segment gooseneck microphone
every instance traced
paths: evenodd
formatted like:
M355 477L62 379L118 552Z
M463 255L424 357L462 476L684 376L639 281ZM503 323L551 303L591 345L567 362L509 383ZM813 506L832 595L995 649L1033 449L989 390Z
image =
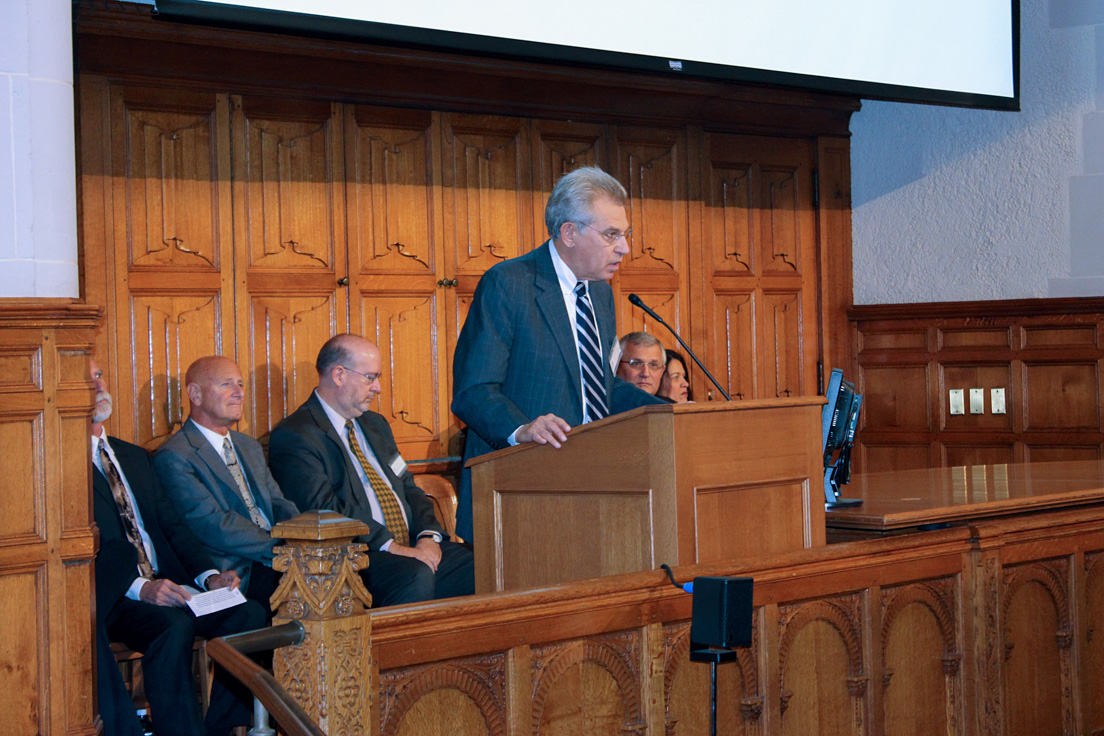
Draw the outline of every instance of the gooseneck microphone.
M639 296L633 293L628 296L630 303L640 308L650 316L668 329L673 334L680 344L720 392L727 402L732 400L727 392L723 389L717 380L713 377L694 353L673 328L667 323L654 311L642 302Z

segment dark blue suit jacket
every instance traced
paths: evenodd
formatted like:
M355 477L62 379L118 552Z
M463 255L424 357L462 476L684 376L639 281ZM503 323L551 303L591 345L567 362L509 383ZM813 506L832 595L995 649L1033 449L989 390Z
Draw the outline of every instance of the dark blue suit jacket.
M547 242L534 251L494 266L481 278L456 347L453 370L454 390L452 412L469 426L464 460L508 446L508 438L518 427L551 412L576 427L583 422L582 391L576 343ZM599 325L606 385L611 415L660 400L616 377L609 364L609 352L617 337L613 293L608 281L590 281L588 287ZM465 470L460 481L457 534L466 539L472 539L470 471Z
M312 392L308 400L273 429L269 442L269 466L275 479L287 497L303 510L329 509L367 524L371 532L362 540L374 552L394 537L388 529L373 519L363 485L343 442L336 432L316 394ZM434 516L432 503L416 484L414 477L408 469L396 476L390 465L400 453L387 420L370 410L355 419L405 511L411 538L398 541L407 546L414 544L418 535L426 530L446 535Z

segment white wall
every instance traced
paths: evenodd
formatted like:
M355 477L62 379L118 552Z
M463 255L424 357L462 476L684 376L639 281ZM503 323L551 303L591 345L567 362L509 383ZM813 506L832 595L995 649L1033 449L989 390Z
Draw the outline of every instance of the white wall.
M852 120L854 286L855 304L901 303L1104 295L1104 2L1079 0L1021 0L1021 112L1012 113L868 101Z
M0 297L77 297L79 290L77 247L71 0L0 0Z

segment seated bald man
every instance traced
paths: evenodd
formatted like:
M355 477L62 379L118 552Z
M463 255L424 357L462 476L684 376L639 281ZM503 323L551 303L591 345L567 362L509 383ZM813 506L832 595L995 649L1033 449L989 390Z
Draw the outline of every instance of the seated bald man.
M360 540L368 545L369 566L362 574L376 607L465 595L475 592L472 551L449 540L433 514L432 504L418 485L399 452L388 422L369 407L380 391L381 359L377 346L359 336L346 334L331 338L320 350L316 363L319 384L309 399L271 431L268 463L277 482L302 510L328 509L366 523L371 531Z
M296 504L286 498L268 470L262 447L251 437L230 429L241 419L246 389L240 369L232 360L217 355L196 359L186 373L185 381L190 410L182 428L157 451L154 460L162 486L209 555L223 568L237 571L244 595L268 607L279 578L272 568L273 550L278 541L269 532L274 525L299 514Z

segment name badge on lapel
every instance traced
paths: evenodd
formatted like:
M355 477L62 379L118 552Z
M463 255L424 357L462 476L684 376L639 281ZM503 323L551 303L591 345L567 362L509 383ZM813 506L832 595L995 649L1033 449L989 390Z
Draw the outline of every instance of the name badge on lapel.
M407 468L407 465L401 455L402 454L397 454L389 464L389 467L396 476L401 476Z

